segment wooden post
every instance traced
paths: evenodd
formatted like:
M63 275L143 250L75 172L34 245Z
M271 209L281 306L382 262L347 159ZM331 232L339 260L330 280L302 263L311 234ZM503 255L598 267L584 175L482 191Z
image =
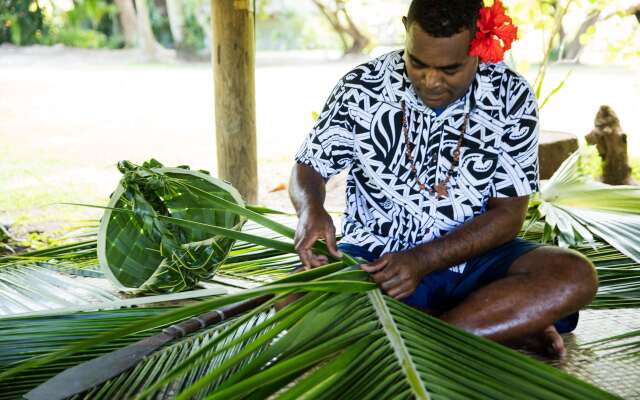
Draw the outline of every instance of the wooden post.
M214 74L215 112L216 124L218 176L236 187L247 202L254 204L257 200L258 179L257 174L257 163L255 93L255 48L253 0L211 0L213 33L212 60Z

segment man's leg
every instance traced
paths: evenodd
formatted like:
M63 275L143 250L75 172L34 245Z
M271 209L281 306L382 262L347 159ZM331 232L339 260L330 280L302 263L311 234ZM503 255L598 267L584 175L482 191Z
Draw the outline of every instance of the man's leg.
M563 352L562 342L552 323L573 313L589 303L593 298L597 290L597 275L593 266L586 258L574 251L546 246L529 251L515 260L508 270L507 276L476 290L457 306L441 316L443 320L471 333L491 339L504 344L511 344L533 335L545 335L558 353Z

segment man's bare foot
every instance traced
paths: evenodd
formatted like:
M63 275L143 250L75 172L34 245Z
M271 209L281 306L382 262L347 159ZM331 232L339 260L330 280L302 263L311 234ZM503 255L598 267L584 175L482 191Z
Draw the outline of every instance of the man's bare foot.
M530 336L519 341L512 346L518 348L519 348L546 356L562 358L566 355L566 350L563 339L554 326L550 325L541 332Z

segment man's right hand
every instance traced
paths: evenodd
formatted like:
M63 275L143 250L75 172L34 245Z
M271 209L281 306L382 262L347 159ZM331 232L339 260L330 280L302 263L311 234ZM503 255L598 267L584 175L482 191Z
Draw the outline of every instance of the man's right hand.
M312 248L316 241L320 239L324 239L330 254L336 258L342 258L342 253L337 249L336 238L336 231L332 220L329 214L322 208L320 209L301 212L294 240L294 244L301 261L306 269L318 267L327 263L329 259L323 255L317 255L313 253Z

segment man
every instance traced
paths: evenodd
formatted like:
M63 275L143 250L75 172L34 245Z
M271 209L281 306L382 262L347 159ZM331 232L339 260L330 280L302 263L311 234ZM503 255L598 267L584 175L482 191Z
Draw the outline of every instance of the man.
M290 196L300 219L294 243L306 268L322 266L328 259L311 253L314 241L324 238L333 257L341 257L341 251L370 261L362 266L386 294L428 312L467 331L514 347L530 343L559 356L565 352L560 333L573 330L577 323L577 311L591 301L597 289L597 276L591 263L576 252L549 246L542 246L516 238L527 213L529 195L538 190L538 118L536 98L527 82L503 63L481 62L474 54L487 53L490 60L496 53L482 48L483 43L471 45L483 18L486 26L500 11L500 4L482 10L482 0L413 0L407 16L403 20L406 30L405 50L388 53L352 70L342 78L333 91L316 124L299 151L291 177ZM348 167L347 208L343 222L343 238L337 247L333 222L323 206L326 180Z

